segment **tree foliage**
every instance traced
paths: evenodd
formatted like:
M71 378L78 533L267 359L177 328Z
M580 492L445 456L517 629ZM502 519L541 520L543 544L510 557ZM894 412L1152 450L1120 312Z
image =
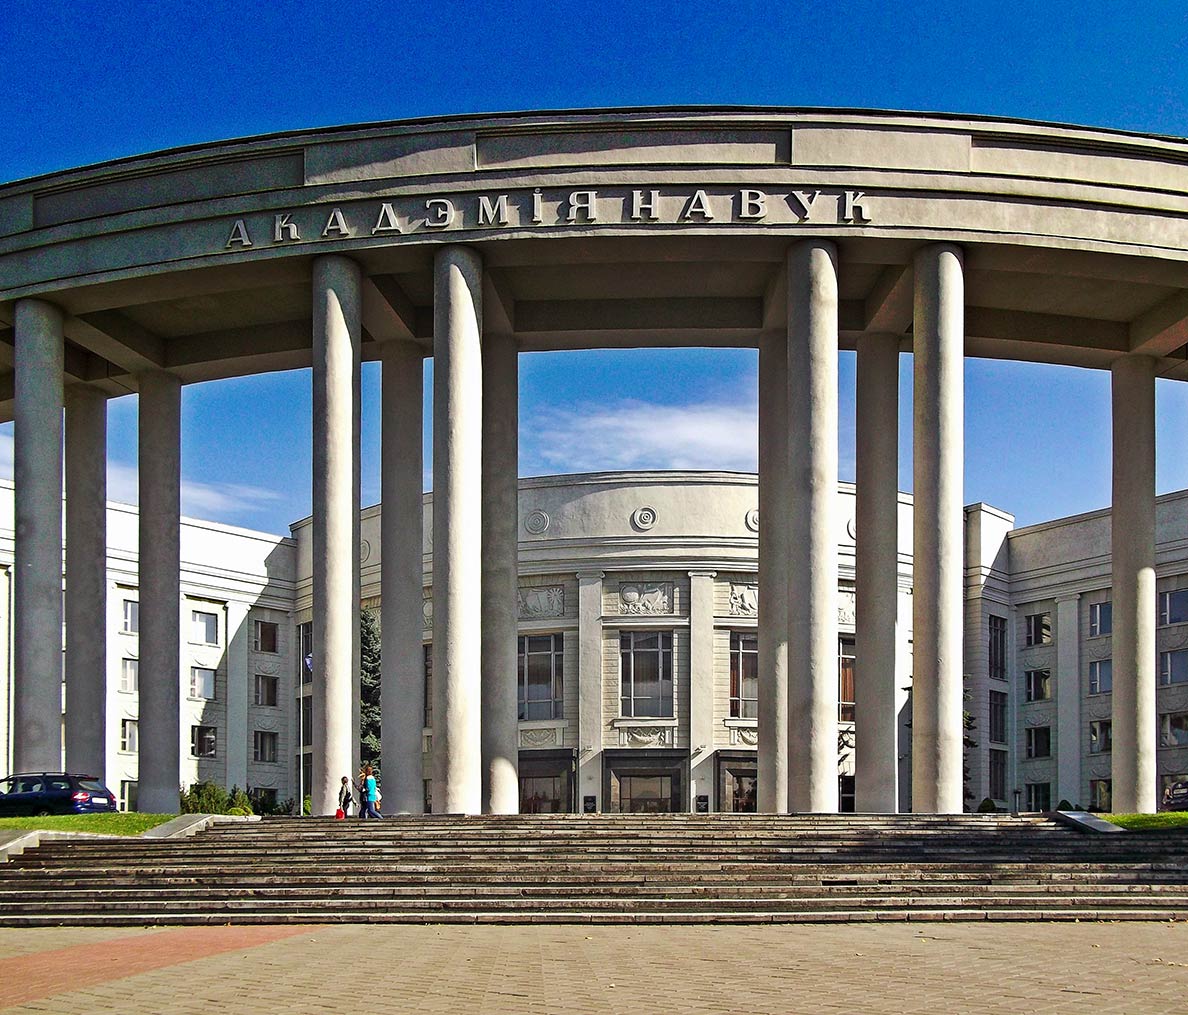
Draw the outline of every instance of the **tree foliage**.
M381 716L380 684L381 678L381 646L379 625L374 611L363 608L360 615L360 719L361 757L364 764L369 764L379 775L381 742L380 738Z

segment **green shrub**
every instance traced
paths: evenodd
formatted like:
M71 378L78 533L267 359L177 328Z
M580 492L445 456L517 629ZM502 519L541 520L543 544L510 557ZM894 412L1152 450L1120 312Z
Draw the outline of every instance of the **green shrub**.
M998 808L994 801L990 798L986 796L977 807L977 813L998 813Z
M252 812L236 806L231 806L226 813L231 816L247 816Z
M228 814L241 813L249 815L254 813L252 802L248 794L243 790L233 786L230 796Z
M182 789L180 796L180 813L197 813L220 814L226 813L231 804L230 797L226 789L212 782L203 781L192 784L188 789Z
M303 801L303 807L302 811L303 815L308 816L312 815L312 798L307 795Z

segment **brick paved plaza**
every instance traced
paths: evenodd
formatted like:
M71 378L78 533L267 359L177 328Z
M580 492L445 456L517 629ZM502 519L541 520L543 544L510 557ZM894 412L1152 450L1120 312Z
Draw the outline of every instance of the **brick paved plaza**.
M735 927L488 926L464 927L365 926L235 927L130 930L82 929L0 930L0 1009L6 1012L116 1013L277 1013L334 1011L452 1013L632 1013L661 1010L677 1013L964 1012L1085 1012L1182 1012L1188 984L1188 923L1085 924L972 923L968 924ZM363 966L377 971L369 986L359 980Z

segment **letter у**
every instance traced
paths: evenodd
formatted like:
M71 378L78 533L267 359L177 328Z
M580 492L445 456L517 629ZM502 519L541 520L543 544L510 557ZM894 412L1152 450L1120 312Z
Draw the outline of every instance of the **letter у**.
M632 221L642 221L645 217L650 221L656 221L659 217L658 205L659 201L659 191L653 190L649 191L649 200L645 201L643 191L633 190L631 217Z
M300 240L298 225L290 220L293 213L276 214L274 218L273 243Z
M508 195L500 194L493 203L487 195L480 195L478 210L478 225L484 225L497 224L503 226L508 225Z
M577 222L579 214L585 214L587 222L595 222L598 218L596 206L596 191L576 191L570 193L570 205L567 215L567 220L572 223Z
M427 213L425 225L431 228L445 228L453 223L456 212L452 201L445 198L426 199L425 206Z
M806 220L810 217L813 206L819 196L819 191L807 192L793 191L789 196L788 200L793 205L793 210L801 220Z

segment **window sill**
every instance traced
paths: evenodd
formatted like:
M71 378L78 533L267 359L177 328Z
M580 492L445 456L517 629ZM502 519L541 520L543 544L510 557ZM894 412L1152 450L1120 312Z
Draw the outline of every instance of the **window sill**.
M189 760L216 760L218 755L203 755L199 756L191 755Z
M728 717L723 719L723 725L728 728L757 728L758 718Z
M678 724L678 719L674 717L620 717L612 720L611 725L616 728L624 728L640 726L653 727L665 726L675 728Z
M566 720L562 718L557 719L537 720L518 719L518 725L520 729L560 729L566 727Z

